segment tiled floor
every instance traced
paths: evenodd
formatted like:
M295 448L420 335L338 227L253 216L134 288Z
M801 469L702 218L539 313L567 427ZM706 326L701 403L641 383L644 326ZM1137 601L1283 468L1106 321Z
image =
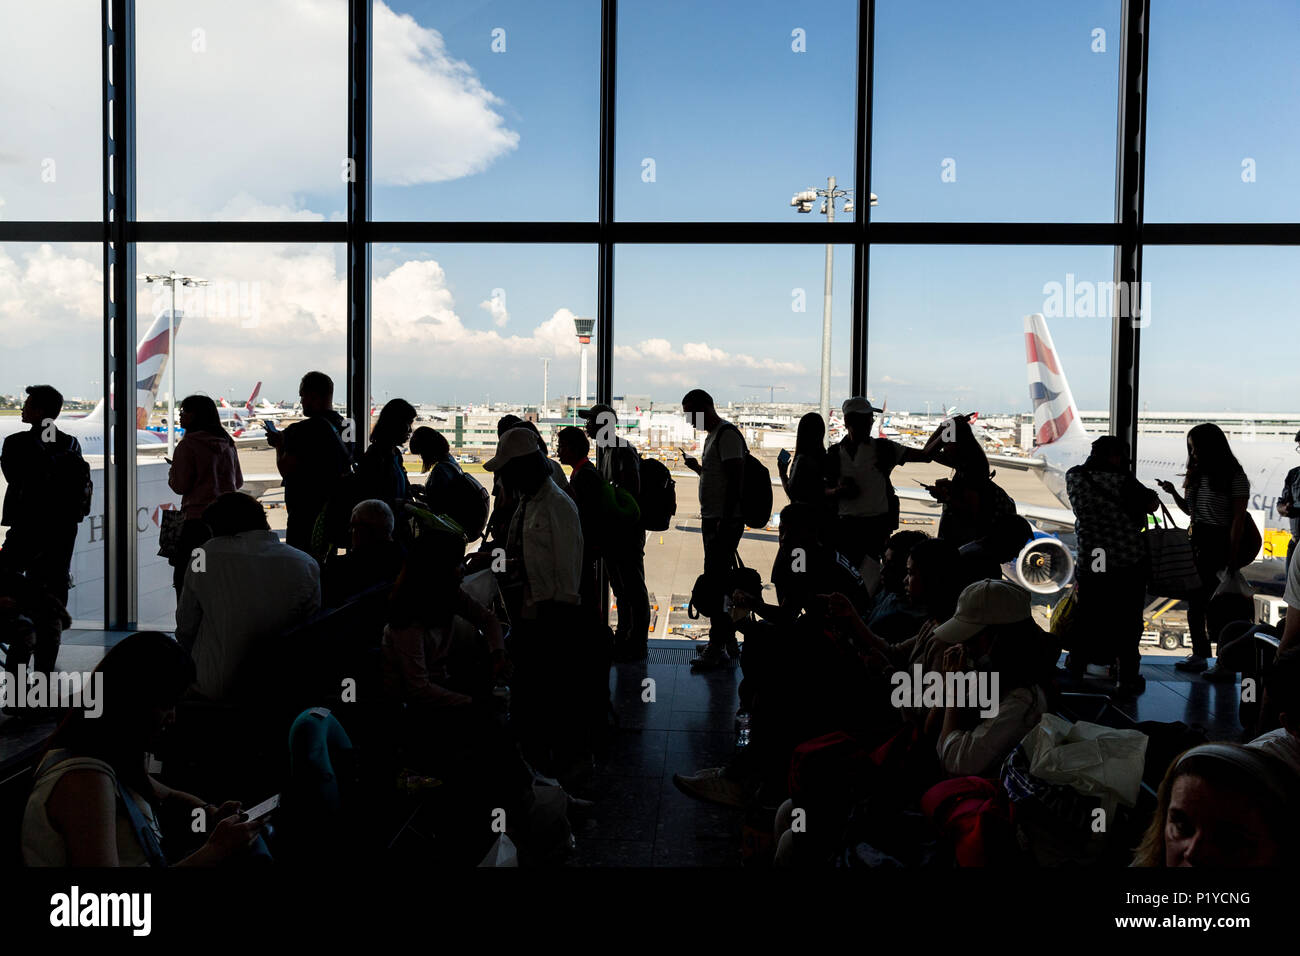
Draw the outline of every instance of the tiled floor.
M650 663L615 665L610 684L622 726L614 747L599 767L588 796L597 801L589 818L575 828L577 847L569 863L578 866L739 866L743 812L695 801L676 790L671 776L721 764L734 752L738 667L693 674L687 664L655 664L664 658L690 659L679 641L654 641ZM1148 688L1139 698L1115 702L1118 708L1136 721L1181 722L1204 729L1212 740L1238 740L1243 732L1237 720L1238 685L1216 684L1173 670L1174 657L1151 655L1142 660ZM653 680L654 702L644 701L646 678Z

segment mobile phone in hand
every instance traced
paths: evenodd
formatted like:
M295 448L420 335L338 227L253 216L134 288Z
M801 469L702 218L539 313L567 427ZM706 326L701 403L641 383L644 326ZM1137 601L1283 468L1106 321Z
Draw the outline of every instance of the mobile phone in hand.
M274 433L280 431L274 420L265 419L263 420L265 428L268 432Z
M788 464L792 457L788 450L783 448L778 452L778 462L784 466Z
M278 808L281 800L281 795L277 794L260 803L252 808L244 812L247 818L247 822L251 822L266 816L274 810Z

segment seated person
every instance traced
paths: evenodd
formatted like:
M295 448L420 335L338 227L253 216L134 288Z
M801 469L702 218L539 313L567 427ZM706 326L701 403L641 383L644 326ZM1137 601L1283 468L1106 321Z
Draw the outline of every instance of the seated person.
M1294 864L1297 848L1297 823L1292 808L1296 797L1294 775L1282 764L1260 750L1227 743L1211 743L1189 749L1173 761L1159 787L1156 812L1135 854L1134 867L1198 867L1242 868Z
M386 503L378 499L366 499L353 508L350 520L350 547L345 553L328 557L322 572L322 591L325 607L339 607L350 598L378 585L394 583L401 570L405 555L403 549L393 538L395 523L393 513Z
M262 644L311 617L321 606L319 567L311 555L282 543L269 526L261 503L249 496L235 491L221 496L203 515L214 536L202 546L202 554L190 561L177 612L176 640L192 654L198 675L193 692L211 700L225 700L235 692L238 671Z
M1276 711L1282 726L1259 736L1247 743L1246 748L1260 751L1281 761L1300 776L1300 648L1294 648L1278 655L1265 675L1265 687L1269 702Z
M908 583L908 563L910 555L920 543L929 539L924 533L917 531L902 531L892 536L882 565L882 587L867 617L867 623L873 633L887 642L896 643L914 635L922 623L930 617L924 590L923 580L938 581L938 576L923 571L918 579ZM933 557L939 552L928 548L925 553ZM949 568L957 566L954 561Z
M917 625L912 636L892 644L881 637L835 594L830 596L831 612L836 618L845 637L857 653L859 661L868 671L890 679L897 670L911 673L918 663L925 672L941 672L943 655L950 645L935 639L934 630L953 616L962 582L958 575L959 563L958 550L952 543L939 539L925 539L913 547L906 563L905 589L918 606L924 606L927 615ZM915 709L909 702L901 708L903 715L925 727L930 712L928 708Z
M146 754L156 750L157 736L175 720L175 705L194 677L194 664L179 644L160 632L139 632L126 637L108 651L95 670L91 681L100 681L100 712L72 709L50 739L48 749L40 763L22 821L22 854L26 865L68 867L166 865L163 846L168 837L159 820L174 815L188 839L196 808L205 810L208 837L199 849L176 862L181 866L215 865L244 853L256 839L266 818L247 822L237 801L214 806L188 793L170 789L146 773Z
M410 556L392 592L381 648L385 696L398 710L399 734L408 764L457 785L456 796L464 813L487 815L494 806L506 809L507 819L522 811L532 777L504 730L504 702L493 696L494 683L503 683L510 673L501 624L492 613L467 594L460 583L464 540L448 534L423 534L421 547ZM470 839L469 855L484 850Z
M1049 707L1049 694L1060 649L1032 619L1030 594L1009 582L986 580L969 585L961 594L954 617L934 630L934 640L950 645L943 656L943 672L974 674L965 691L975 688L990 695L984 700L958 705L953 698L946 701L937 747L944 771L953 776L994 776L1020 740L1037 725Z
M759 595L752 595L737 591L731 595L732 607L752 612L765 620L787 624L812 606L817 594L842 593L861 614L872 604L859 571L825 540L828 527L814 507L804 503L788 504L780 513L778 548L771 574L771 581L777 593L778 605L765 604Z

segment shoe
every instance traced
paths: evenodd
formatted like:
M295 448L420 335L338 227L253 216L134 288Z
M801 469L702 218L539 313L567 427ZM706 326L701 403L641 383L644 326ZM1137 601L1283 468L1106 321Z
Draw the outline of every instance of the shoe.
M1111 678L1111 671L1109 667L1105 665L1088 664L1085 670L1085 676L1089 678L1106 680Z
M689 796L709 802L740 809L744 809L744 790L740 783L725 776L723 767L705 769L692 776L674 774L673 781L679 790Z
M1175 663L1175 669L1180 671L1197 673L1206 671L1208 663L1205 657L1201 657L1194 654L1187 657L1185 660Z
M711 669L723 666L728 662L728 656L720 645L710 644L700 655L691 662L692 667L700 670Z
M1236 671L1229 671L1217 662L1214 666L1208 668L1201 673L1202 678L1215 683L1233 683L1236 679Z

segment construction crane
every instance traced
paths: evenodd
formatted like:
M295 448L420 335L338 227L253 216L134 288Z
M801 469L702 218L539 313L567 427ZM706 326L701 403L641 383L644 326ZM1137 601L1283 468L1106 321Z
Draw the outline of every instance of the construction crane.
M746 384L742 383L742 387L751 388L769 388L769 404L774 404L774 392L777 390L788 390L785 386L766 384Z

